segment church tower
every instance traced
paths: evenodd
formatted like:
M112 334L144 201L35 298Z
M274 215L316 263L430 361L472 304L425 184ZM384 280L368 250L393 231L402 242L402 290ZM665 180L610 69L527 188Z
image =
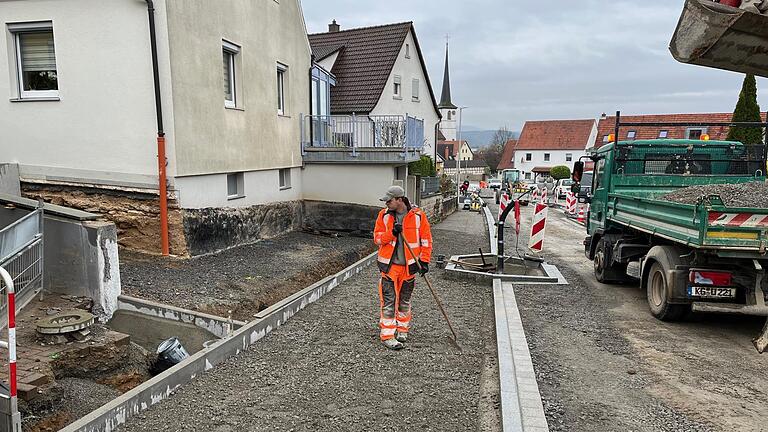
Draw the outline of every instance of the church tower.
M451 97L449 73L448 44L446 41L445 64L441 98L438 108L442 116L442 119L440 123L440 130L447 140L452 141L457 139L457 130L458 120L457 115L458 109L451 101Z

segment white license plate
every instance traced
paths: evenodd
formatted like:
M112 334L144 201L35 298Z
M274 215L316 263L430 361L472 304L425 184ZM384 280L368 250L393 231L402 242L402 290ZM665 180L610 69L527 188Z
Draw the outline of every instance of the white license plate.
M688 288L688 293L690 297L711 298L734 298L736 294L736 289L734 288L705 287L702 286L692 286Z

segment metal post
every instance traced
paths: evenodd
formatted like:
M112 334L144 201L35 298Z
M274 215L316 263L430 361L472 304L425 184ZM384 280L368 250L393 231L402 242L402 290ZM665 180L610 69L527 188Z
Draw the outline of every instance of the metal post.
M357 156L356 152L357 130L357 124L356 115L353 111L352 116L352 156L355 157Z
M8 325L8 342L4 341L0 342L0 347L8 348L9 376L9 383L10 387L9 398L9 410L6 425L6 430L13 432L21 432L21 417L18 410L17 387L16 358L16 348L15 319L16 315L15 306L15 292L13 280L10 275L4 268L0 267L0 277L5 285L7 293Z

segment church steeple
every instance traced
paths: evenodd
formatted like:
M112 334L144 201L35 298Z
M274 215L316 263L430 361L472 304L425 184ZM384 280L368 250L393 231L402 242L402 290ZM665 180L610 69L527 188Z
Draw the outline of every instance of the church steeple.
M441 98L440 102L438 106L439 109L455 109L457 108L451 101L450 83L449 74L448 46L448 42L446 42L445 64Z

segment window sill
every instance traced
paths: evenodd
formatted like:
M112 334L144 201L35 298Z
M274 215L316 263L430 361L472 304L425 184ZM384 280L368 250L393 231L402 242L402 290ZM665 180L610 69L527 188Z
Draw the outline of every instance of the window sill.
M60 97L28 97L26 98L12 98L11 97L10 102L56 102L60 101Z
M245 195L243 194L239 195L237 195L227 196L227 200L230 201L241 199L245 198Z
M289 115L278 113L278 117L290 119L291 118L293 118Z
M225 109L229 110L245 112L244 108L233 106L225 106Z
M412 102L414 102L419 103L420 101L420 99L418 98L412 98Z
M287 190L291 189L293 187L289 186L283 186L279 188L280 191Z
M393 99L398 100L402 100L402 97L400 96L393 96Z

